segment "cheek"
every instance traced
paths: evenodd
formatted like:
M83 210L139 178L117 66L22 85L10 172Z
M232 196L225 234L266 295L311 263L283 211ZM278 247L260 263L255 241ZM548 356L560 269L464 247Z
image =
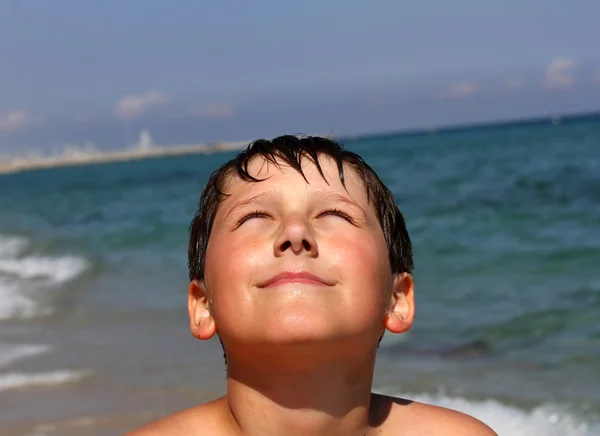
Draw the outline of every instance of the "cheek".
M355 235L351 238L347 237L337 237L331 239L332 263L335 272L342 281L344 292L340 304L356 326L364 326L368 325L374 328L379 328L386 310L392 283L387 248L383 239L379 240L376 235L367 234L363 235Z
M242 238L234 238L229 235L216 235L210 242L207 250L206 267L207 280L209 275L212 282L224 280L228 282L237 278L250 266L258 263L259 244L250 237Z
M252 238L233 238L228 235L222 235L214 238L209 245L206 256L206 284L211 294L211 299L218 312L222 309L229 310L238 305L241 299L245 298L245 293L254 273L260 265L260 254L264 247Z
M339 235L331 237L329 244L332 256L332 267L339 271L345 282L354 288L357 285L380 289L387 283L387 277L390 276L390 269L387 251L383 238L378 238L370 234L366 233L355 235L351 238L346 235Z

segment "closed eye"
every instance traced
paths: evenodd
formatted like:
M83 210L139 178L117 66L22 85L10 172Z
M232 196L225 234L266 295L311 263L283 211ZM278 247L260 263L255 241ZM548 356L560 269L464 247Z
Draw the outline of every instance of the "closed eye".
M354 223L354 220L346 213L338 209L329 209L320 213L318 216L319 217L330 215L341 217L351 223Z
M257 210L246 214L241 217L237 222L237 227L241 226L243 223L253 218L271 218L271 216L264 212Z

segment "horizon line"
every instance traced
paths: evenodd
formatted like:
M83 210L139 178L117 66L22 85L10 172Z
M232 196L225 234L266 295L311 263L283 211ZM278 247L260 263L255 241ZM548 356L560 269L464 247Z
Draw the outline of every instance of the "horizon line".
M381 138L395 136L414 136L434 134L441 134L458 132L468 130L482 130L510 125L521 126L543 124L548 122L552 124L556 123L561 124L567 123L576 120L600 118L600 109L597 110L541 115L480 121L474 122L464 122L425 126L403 129L343 135L331 135L336 136L342 140L357 140L367 138Z
M63 167L67 167L149 159L179 155L208 154L242 149L253 141L215 141L186 145L161 145L157 144L147 147L128 148L107 150L95 149L88 151L78 149L81 153L31 157L17 156L11 159L0 161L0 175ZM404 137L456 133L471 130L486 130L511 125L515 126L548 125L558 125L588 119L600 118L600 110L595 111L577 112L559 115L548 115L478 122L474 123L461 123L383 132L366 133L351 135L339 135L329 134L328 137L335 138L341 143L369 138L384 138L396 136Z

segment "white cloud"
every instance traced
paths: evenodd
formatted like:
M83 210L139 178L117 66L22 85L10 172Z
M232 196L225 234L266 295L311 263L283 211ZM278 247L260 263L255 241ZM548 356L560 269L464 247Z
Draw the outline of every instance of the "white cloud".
M481 88L477 83L471 82L466 81L464 82L460 82L453 85L448 88L442 93L442 97L447 98L466 98L470 97L479 92Z
M195 116L203 118L233 118L235 114L235 108L232 103L227 101L217 102L210 103L200 107L196 108L191 111L192 116Z
M31 120L29 116L25 111L19 110L13 110L4 114L0 114L0 131L8 132L12 132L20 130L24 128Z
M525 84L525 82L524 78L520 77L513 77L506 82L506 88L511 91L517 91L523 88Z
M125 120L137 118L146 112L152 109L165 104L169 101L169 98L163 93L159 91L151 91L143 94L133 95L128 95L122 98L116 105L115 112L117 118Z
M573 74L574 71L577 67L577 63L572 59L558 56L552 61L546 70L544 83L547 88L555 89L570 88L574 86L575 82Z

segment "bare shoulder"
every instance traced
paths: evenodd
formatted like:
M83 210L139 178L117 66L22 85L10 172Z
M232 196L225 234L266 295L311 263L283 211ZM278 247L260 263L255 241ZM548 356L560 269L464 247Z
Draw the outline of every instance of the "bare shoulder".
M192 436L210 434L220 434L224 427L223 398L206 403L163 418L159 420L127 433L122 436L164 436L187 435Z
M414 434L436 436L498 436L491 428L479 420L469 415L460 412L445 408L388 396L373 394L373 402L376 406L376 413L380 426L381 434L400 435L410 435Z

